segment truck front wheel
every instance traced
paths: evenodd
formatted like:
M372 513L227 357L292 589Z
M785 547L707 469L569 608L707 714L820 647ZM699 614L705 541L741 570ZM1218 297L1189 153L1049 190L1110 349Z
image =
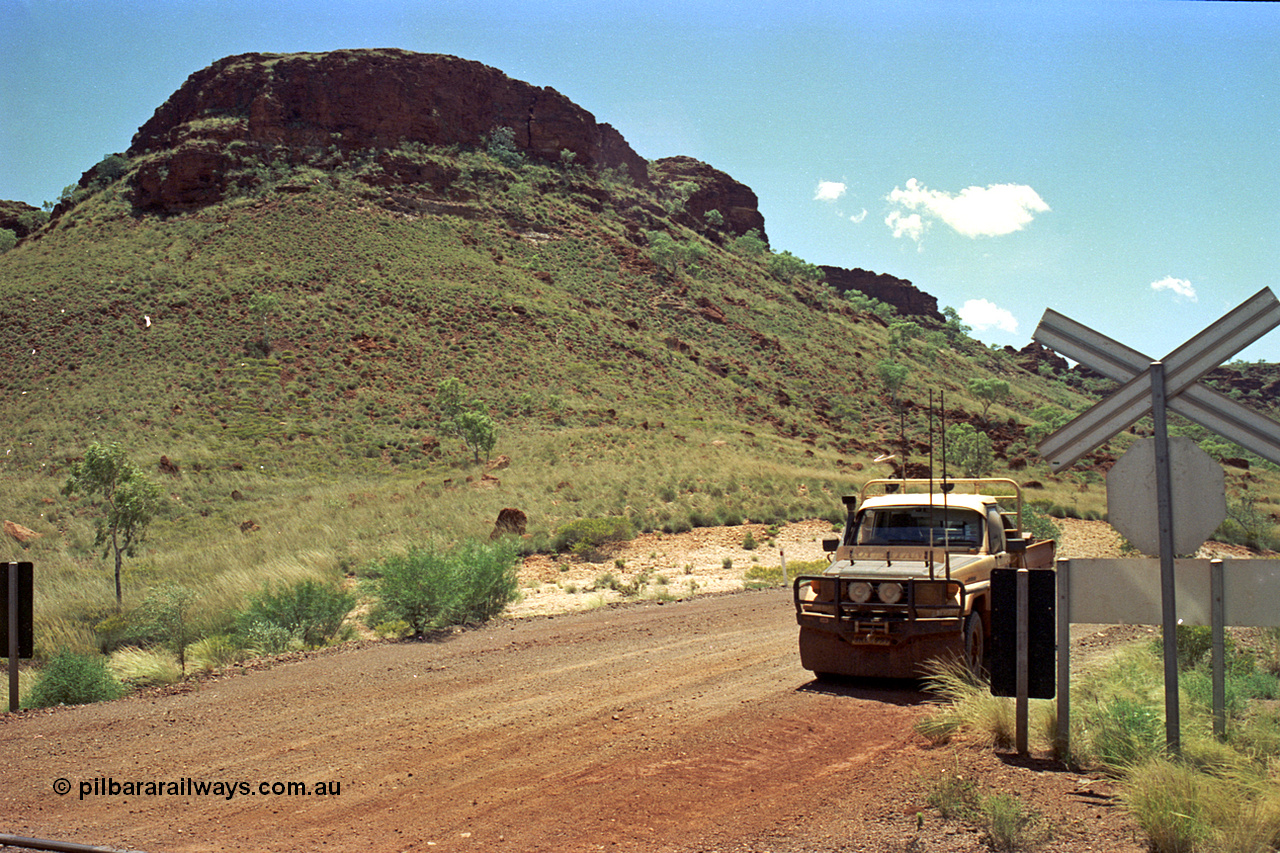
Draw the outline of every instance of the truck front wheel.
M985 645L984 626L981 613L976 610L966 618L964 637L964 643L965 663L970 673L976 677L982 677L985 673Z

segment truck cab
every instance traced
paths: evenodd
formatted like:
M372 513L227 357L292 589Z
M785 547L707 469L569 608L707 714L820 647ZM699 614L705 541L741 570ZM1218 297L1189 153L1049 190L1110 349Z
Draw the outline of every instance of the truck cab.
M1017 482L1002 478L951 478L944 481L922 479L872 480L855 496L844 497L848 513L841 537L824 542L832 563L823 574L797 577L793 585L802 666L820 676L829 675L906 678L924 677L928 660L948 655L961 657L974 673L982 669L990 628L990 573L995 568L1040 568L1053 566L1054 541L1035 542L1022 528L1022 494Z

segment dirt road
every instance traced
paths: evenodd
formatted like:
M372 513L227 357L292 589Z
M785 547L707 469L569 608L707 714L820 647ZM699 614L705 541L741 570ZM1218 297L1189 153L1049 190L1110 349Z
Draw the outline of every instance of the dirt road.
M892 850L953 851L982 849L978 834L942 822L925 807L923 793L938 773L965 771L1009 785L1055 812L1063 850L1131 850L1113 811L1069 796L1082 780L1005 763L986 750L928 746L911 728L926 709L911 683L818 687L797 663L794 620L787 591L773 590L503 622L429 643L377 644L219 678L193 691L0 718L5 763L0 799L0 832L150 851L588 851ZM325 796L273 794L272 783L326 783ZM202 795L192 789L219 781L230 788Z

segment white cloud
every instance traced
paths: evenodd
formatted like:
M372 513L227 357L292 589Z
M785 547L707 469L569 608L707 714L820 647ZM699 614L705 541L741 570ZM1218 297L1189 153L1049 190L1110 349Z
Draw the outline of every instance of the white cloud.
M923 235L925 224L920 215L916 214L905 215L899 211L893 210L886 216L885 223L892 229L894 238L908 237L918 243Z
M865 220L868 214L868 210L864 207L860 213L849 217L852 222L856 224L859 224Z
M1175 278L1171 276L1167 276L1159 281L1152 282L1150 286L1153 291L1170 291L1176 299L1197 302L1199 297L1190 281Z
M842 182L820 181L813 199L817 201L834 202L840 198L845 194L847 189L846 184Z
M1012 313L985 299L972 299L966 301L957 312L963 322L979 331L983 331L993 328L1012 334L1016 334L1018 330L1018 322Z
M898 208L889 215L902 218L905 211L919 212L911 214L939 220L960 234L973 238L1005 235L1022 229L1033 220L1035 214L1046 212L1051 209L1032 188L1026 185L998 184L985 187L971 186L956 194L928 189L913 178L907 181L905 189L897 187L885 198ZM920 236L902 232L887 219L896 236L910 236L917 241Z

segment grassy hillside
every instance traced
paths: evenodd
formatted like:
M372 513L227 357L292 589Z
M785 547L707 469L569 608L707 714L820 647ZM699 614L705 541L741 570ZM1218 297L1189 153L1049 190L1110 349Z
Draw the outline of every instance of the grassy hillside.
M0 558L37 560L44 602L58 602L57 618L89 625L112 605L105 564L92 551L93 519L85 507L58 494L70 462L93 441L118 441L161 486L165 504L142 556L126 562L126 598L138 598L156 581L177 576L215 596L235 597L264 577L336 572L419 541L487 536L501 507L520 507L530 518L529 550L545 547L557 525L582 516L626 515L641 529L678 530L705 524L839 516L839 496L890 469L870 460L896 448L904 421L914 462L927 462L929 392L945 393L950 418L977 417L984 406L966 391L970 378L1005 378L1014 394L981 419L998 443L997 468L1041 485L1044 499L1083 512L1102 512L1101 477L1086 471L1053 478L1035 456L1022 430L1048 412L1081 409L1089 400L1060 382L1033 375L955 329L912 329L883 305L839 297L803 262L751 240L681 225L688 188L677 183L640 189L619 176L498 159L486 151L406 146L398 154L437 176L437 183L379 188L375 157L258 163L249 190L196 212L163 216L136 214L128 192L136 161L74 193L47 227L0 257L3 407L9 437L0 460L0 494L6 517L42 535L25 547L6 537ZM441 429L436 386L457 377L499 427L494 454L510 464L490 472ZM891 399L877 369L890 358L907 369L905 385Z

